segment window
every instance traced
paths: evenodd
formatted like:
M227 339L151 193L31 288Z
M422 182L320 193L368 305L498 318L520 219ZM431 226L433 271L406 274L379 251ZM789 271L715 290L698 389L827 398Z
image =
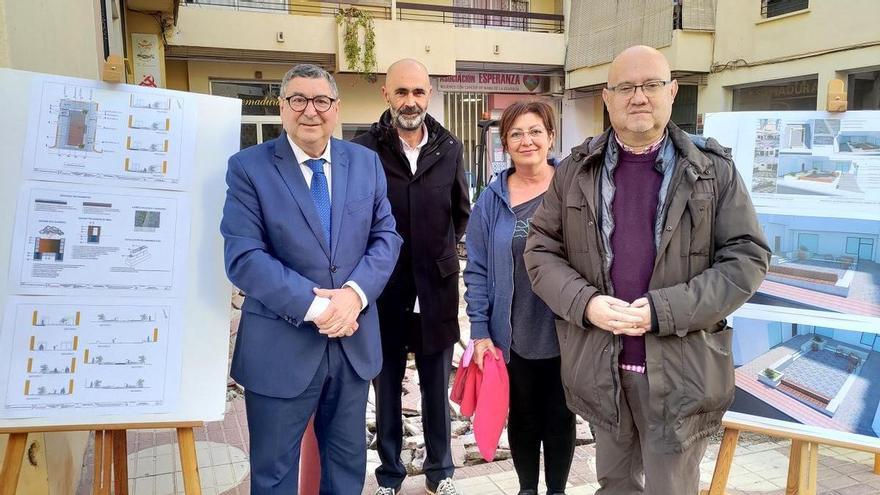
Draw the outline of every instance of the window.
M876 334L864 332L861 336L860 343L873 348L876 338Z
M848 108L852 110L880 110L880 70L877 71L857 73L848 75Z
M809 0L762 0L761 10L762 18L771 18L798 11L807 9L809 6Z
M804 250L810 253L815 253L818 251L818 247L819 239L817 234L808 234L798 233L798 250Z
M830 338L834 338L834 330L829 328L821 327L816 326L818 327L815 327L815 333L819 335L825 336Z
M224 81L211 81L211 94L214 95L242 99L242 115L280 115L278 99L280 88L280 83Z
M671 120L683 130L692 134L696 133L698 87L695 85L689 85L681 84L673 104L672 109Z
M810 78L793 81L769 81L752 86L733 88L733 111L759 111L817 110L817 100L818 78Z

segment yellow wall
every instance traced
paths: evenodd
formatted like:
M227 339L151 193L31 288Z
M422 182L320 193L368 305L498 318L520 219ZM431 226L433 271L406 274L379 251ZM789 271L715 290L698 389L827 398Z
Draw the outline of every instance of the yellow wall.
M214 8L180 7L178 24L168 42L175 45L239 49L296 51L310 53L335 53L337 45L336 36L336 23L333 17L285 15L271 13L240 11ZM282 43L276 42L276 35L279 31L284 33L286 41Z
M161 30L157 21L153 16L129 10L126 10L126 19L127 28L126 37L127 49L126 57L130 62L130 68L134 70L133 44L131 34L135 33L146 34L153 34L157 35L159 40L158 47L160 67L160 71L162 83L161 87L167 87L167 81L165 55L165 50ZM128 81L135 84L140 81L132 81Z
M169 89L184 91L189 91L188 66L186 61L180 60L165 60L166 78L167 76L166 87Z
M18 69L94 79L99 77L99 63L103 57L103 48L100 42L100 7L96 0L82 0L75 2L47 0L0 0L2 4L0 18L3 34L0 38L0 65Z
M341 123L371 123L377 120L386 107L380 92L383 80L381 76L377 82L371 84L355 74L336 74L335 76L340 94L341 102L340 124L334 134L341 137ZM262 82L279 83L284 75L291 68L285 65L249 64L191 61L186 63L187 83L190 91L201 93L210 94L210 80L232 80L255 81L254 71L262 71ZM182 74L183 70L176 65L173 72Z
M749 1L717 2L715 61L722 63L739 59L752 63L769 60L780 57L804 54L867 42L877 42L880 23L880 9L876 0L849 0L845 3L828 0L814 0L809 3L810 8L804 13L797 13L766 19L760 18L760 1Z
M843 6L837 2L817 0L810 3L809 10L769 19L760 18L760 5L756 2L717 2L717 9L714 60L717 65L739 60L740 67L711 74L706 87L701 89L698 101L698 112L729 111L732 107L732 87L782 79L818 76L817 109L824 109L828 82L834 78L846 79L846 72L880 65L880 40L877 35L880 18L880 9L876 0L850 0ZM847 49L860 44L873 45L855 49Z
M563 34L537 33L469 28L457 28L452 24L378 19L374 21L376 40L377 72L384 73L392 62L405 57L417 58L425 64L432 75L447 75L455 73L456 61L460 60L530 64L563 64L565 51ZM189 46L328 54L336 54L338 71L346 72L350 70L342 52L342 31L331 17L300 16L206 8L182 7L178 25L168 42L176 45ZM284 32L286 41L278 44L275 37L278 31ZM499 47L498 54L493 53L495 44Z
M6 16L5 11L6 9L4 0L0 0L0 67L8 67L10 64L9 59L6 20Z
M712 61L713 36L711 32L704 32L673 30L672 42L669 46L659 49L669 61L672 71L689 71L707 73L710 69ZM610 63L580 69L567 73L566 87L571 89L605 83L607 79L607 74Z

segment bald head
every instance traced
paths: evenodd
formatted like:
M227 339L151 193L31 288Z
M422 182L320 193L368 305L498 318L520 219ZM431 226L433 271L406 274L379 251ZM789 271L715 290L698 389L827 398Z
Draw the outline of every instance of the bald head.
M642 45L638 45L626 49L616 56L610 65L608 76L608 86L614 86L622 82L629 82L638 83L643 81L629 81L623 78L634 72L643 73L650 73L653 77L664 80L668 80L672 77L668 62L663 54L654 48Z
M417 131L421 129L427 110L432 90L427 69L422 63L414 59L406 58L393 63L387 70L384 84L382 91L383 96L388 103L392 118L392 123L400 132Z
M658 50L645 46L633 46L620 53L611 63L608 76L608 87L603 90L603 96L612 126L617 135L625 144L635 147L641 147L655 142L662 137L671 116L672 106L677 90L677 82L671 79L671 73L668 61Z
M389 67L386 73L385 80L387 86L388 80L397 77L402 73L407 74L423 76L427 81L429 77L427 68L422 63L415 59L409 58L405 58L392 63Z

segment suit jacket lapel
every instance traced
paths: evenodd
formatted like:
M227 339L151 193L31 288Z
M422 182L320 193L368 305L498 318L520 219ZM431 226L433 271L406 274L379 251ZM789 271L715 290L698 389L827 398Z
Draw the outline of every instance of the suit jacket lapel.
M348 154L342 145L341 141L331 138L333 142L331 149L331 183L332 192L331 201L331 261L334 257L339 241L342 221L344 217L344 209L347 196L347 187L349 171L349 158Z
M274 164L301 211L313 233L317 238L325 254L329 257L330 250L325 241L322 226L309 189L288 141L286 133L282 133L275 141L275 151ZM331 180L335 181L335 174Z

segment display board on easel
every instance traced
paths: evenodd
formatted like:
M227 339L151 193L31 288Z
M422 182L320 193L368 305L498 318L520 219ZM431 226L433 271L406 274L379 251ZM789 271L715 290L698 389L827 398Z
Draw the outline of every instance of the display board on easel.
M225 160L239 148L240 100L0 69L2 116L0 120L0 155L5 159L0 186L0 294L3 310L0 326L0 432L122 428L149 425L190 425L223 418L227 369L230 284L224 274L219 224L225 192Z
M749 191L773 254L768 273L756 295L731 318L737 397L725 422L726 430L716 475L711 494L722 492L739 431L753 431L793 440L789 484L802 483L805 493L814 493L816 448L820 443L864 450L880 455L880 111L838 112L738 112L707 115L704 133L732 150L737 168ZM720 462L724 456L728 470Z

